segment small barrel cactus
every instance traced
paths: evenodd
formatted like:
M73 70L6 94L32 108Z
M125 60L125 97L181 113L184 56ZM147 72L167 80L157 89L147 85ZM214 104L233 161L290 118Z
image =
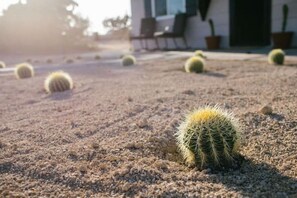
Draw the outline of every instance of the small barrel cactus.
M123 66L128 66L136 64L136 60L134 56L130 55L125 55L127 56L123 56L122 61Z
M18 65L17 65L15 69L15 74L18 79L29 78L33 77L34 75L34 70L33 66L27 63L22 63Z
M214 107L207 107L196 110L188 115L186 117L184 122L179 126L179 130L176 135L177 135L178 146L184 158L189 165L195 165L201 168L211 167L214 168L231 166L238 155L238 151L240 143L240 138L241 128L235 118L230 114L216 106Z
M196 56L190 58L186 61L185 66L185 71L188 72L202 73L204 70L204 68L205 62L203 58Z
M204 55L202 50L196 50L194 53L194 55L199 57L204 58Z
M6 66L6 64L4 62L0 61L0 69L3 68L7 67Z
M66 62L68 64L70 64L74 62L74 60L72 59L67 59Z
M268 56L268 62L271 64L279 65L283 65L285 58L285 52L283 50L279 49L275 49L271 51Z
M62 71L57 71L59 72L54 72L52 73L46 78L45 83L45 90L49 93L57 92L61 92L72 89L73 87L73 83L72 79L69 74Z

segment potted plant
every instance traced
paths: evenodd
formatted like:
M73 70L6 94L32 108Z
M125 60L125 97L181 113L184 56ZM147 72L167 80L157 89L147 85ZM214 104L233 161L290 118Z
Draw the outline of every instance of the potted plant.
M211 36L206 37L207 48L211 50L214 49L218 49L220 48L220 44L221 36L216 36L215 33L214 25L212 19L209 19L209 23L211 31Z
M282 28L282 32L280 32L272 33L273 47L274 48L278 48L285 49L290 48L292 39L294 33L292 32L286 32L287 22L288 17L289 9L287 4L284 4L283 7L283 15Z

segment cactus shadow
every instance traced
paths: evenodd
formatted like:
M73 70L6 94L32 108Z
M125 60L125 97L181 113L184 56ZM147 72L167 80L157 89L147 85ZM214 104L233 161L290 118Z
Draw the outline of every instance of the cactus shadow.
M201 74L203 75L213 77L221 78L225 78L226 76L226 75L221 73L210 71L205 71L205 72Z
M46 97L46 98L51 100L58 101L66 100L72 97L73 93L70 89L69 91L59 92L53 93L47 96Z
M274 197L280 192L286 194L280 194L276 197L293 197L297 196L297 178L290 177L283 174L278 170L270 165L266 163L256 163L249 159L244 159L239 169L226 172L221 172L215 176L215 183L220 183L224 185L228 188L240 192L243 196L252 197Z
M284 120L286 118L284 116L280 114L273 113L269 115L270 118L275 120L280 121Z

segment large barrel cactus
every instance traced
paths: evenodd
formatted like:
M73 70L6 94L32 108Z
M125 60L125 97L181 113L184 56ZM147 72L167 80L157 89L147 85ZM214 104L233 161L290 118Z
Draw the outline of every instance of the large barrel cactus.
M130 55L125 55L124 57L123 55L122 62L123 66L130 66L136 64L136 60L134 56Z
M191 72L198 73L202 73L204 71L204 67L205 63L204 59L198 56L195 56L190 58L186 61L185 66L185 71L191 73Z
M281 49L275 49L271 51L268 56L268 60L269 64L282 65L284 64L285 58L285 52Z
M30 78L34 76L34 70L33 66L28 63L22 63L18 65L17 65L15 69L15 74L16 78L21 79L26 78Z
M50 93L57 92L61 92L72 89L73 87L73 82L71 77L69 74L62 71L57 71L59 72L54 72L52 73L46 78L45 83L45 90Z
M238 151L240 143L240 135L241 129L236 119L230 114L217 107L207 107L196 110L187 115L184 122L180 126L177 135L178 146L184 158L189 165L195 165L201 168L212 167L227 167L232 165L236 156L238 156Z

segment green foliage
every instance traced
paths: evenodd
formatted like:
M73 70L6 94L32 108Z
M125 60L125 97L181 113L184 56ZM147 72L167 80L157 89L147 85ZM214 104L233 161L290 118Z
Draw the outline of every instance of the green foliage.
M49 93L57 92L61 92L72 89L73 87L73 82L71 77L69 74L62 71L60 71L52 73L46 78L45 83L45 90Z
M186 61L185 66L185 71L189 73L191 72L198 73L202 73L204 71L204 67L205 63L203 59L204 58L202 58L198 56L195 56L190 58Z
M218 107L206 107L194 111L188 114L183 122L179 127L177 135L178 146L184 158L189 165L195 165L201 168L210 167L216 168L221 167L227 167L233 164L234 158L238 155L238 151L240 143L240 136L241 130L236 119L230 114L222 110Z
M130 55L127 55L122 58L122 62L123 66L130 66L136 64L136 60L134 56Z
M212 19L208 19L210 20L208 21L210 26L211 32L211 36L215 36L215 31L214 24Z
M282 28L282 32L285 32L286 30L288 16L289 8L287 4L284 4L283 7L283 17Z
M281 49L275 49L271 51L268 56L268 62L271 64L279 65L283 65L285 60L285 52Z
M4 62L0 61L0 69L3 68L7 67L6 66L6 64Z
M18 65L17 65L15 69L15 74L16 78L20 79L29 78L33 77L34 75L34 70L33 66L27 63L22 63Z

